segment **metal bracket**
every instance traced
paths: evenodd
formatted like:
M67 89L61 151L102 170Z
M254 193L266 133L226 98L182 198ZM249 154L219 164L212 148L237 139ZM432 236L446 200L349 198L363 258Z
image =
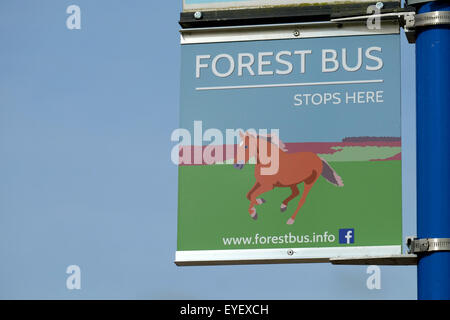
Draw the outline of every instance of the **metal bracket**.
M403 21L407 21L406 17L408 17L408 21L410 21L412 16L412 18L414 22L414 18L415 12L411 11L406 11L402 12L393 12L376 14L366 15L348 17L331 19L330 21L333 22L359 21L361 21L371 19L382 19L384 20L389 19L389 20L393 19Z
M417 5L421 3L430 2L437 1L435 0L408 0L406 1L408 5Z
M402 24L408 43L415 43L416 39L415 23L416 17L416 13L414 12L408 12L407 14L403 16L403 24Z
M417 265L417 255L413 254L404 254L400 255L377 256L357 257L355 258L349 257L331 258L330 261L333 265L378 265L401 266L410 266Z
M450 251L450 238L432 238L418 239L414 237L408 237L406 243L409 253L414 254L418 253L433 252L446 251Z
M412 8L405 9L400 7L400 0L387 0L375 2L366 0L358 2L351 1L335 3L331 0L329 4L319 4L310 2L309 4L296 4L284 6L276 6L248 8L240 8L212 10L198 11L181 11L179 23L183 29L233 26L278 24L293 23L316 22L330 21L330 19L366 14L368 6L374 4L382 12L397 12L410 11ZM318 2L326 2L324 1L315 1Z
M416 18L415 20L416 13L413 11L405 11L401 12L393 12L377 14L357 16L350 17L344 18L331 19L330 22L342 22L361 21L370 19L391 20L397 20L404 29L407 38L409 43L415 43L416 36L415 31L415 24Z
M360 20L375 19L380 19L384 20L391 19L397 19L400 23L404 30L409 43L415 43L416 37L416 29L422 27L440 25L450 25L450 11L436 11L418 14L413 11L405 11L403 12L397 12L376 14L351 17L345 18L331 19L332 22L340 22Z

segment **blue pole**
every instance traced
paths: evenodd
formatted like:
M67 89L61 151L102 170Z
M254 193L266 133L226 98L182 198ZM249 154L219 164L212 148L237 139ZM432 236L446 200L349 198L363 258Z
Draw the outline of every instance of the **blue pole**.
M450 26L446 25L422 27L417 30L416 50L417 116L417 194L418 201L417 214L417 234L419 239L428 238L450 238ZM423 300L450 300L450 252L436 252L419 255L418 268L418 299ZM435 11L450 11L450 3L446 1L436 1L423 4L418 9L417 14Z

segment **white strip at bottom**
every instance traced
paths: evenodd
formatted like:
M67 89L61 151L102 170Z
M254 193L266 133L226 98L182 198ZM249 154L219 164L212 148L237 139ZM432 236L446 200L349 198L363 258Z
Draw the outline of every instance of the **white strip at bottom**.
M400 245L392 245L388 246L356 246L342 247L320 248L293 248L271 249L254 249L232 250L206 250L184 251L176 251L175 264L180 266L187 265L208 265L253 264L293 263L310 262L329 262L329 259L350 257L355 258L374 257L381 256L400 255L402 250Z

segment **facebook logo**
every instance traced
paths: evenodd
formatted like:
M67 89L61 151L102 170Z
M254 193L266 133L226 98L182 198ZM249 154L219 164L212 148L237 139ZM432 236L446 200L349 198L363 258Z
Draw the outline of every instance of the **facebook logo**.
M354 229L340 229L339 232L339 243L342 244L353 244L355 241L355 234Z

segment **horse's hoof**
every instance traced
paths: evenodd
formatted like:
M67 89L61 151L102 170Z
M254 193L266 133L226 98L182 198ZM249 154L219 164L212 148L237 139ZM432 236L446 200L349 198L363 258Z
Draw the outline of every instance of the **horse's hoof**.
M287 209L287 205L283 204L282 204L280 208L281 213L282 212L285 212Z
M287 222L288 225L290 225L294 224L295 220L291 218L289 218Z
M266 202L266 200L262 198L257 198L259 199L256 199L258 205L260 205Z
M252 219L257 220L257 213L255 208L252 208L250 214L250 215Z

